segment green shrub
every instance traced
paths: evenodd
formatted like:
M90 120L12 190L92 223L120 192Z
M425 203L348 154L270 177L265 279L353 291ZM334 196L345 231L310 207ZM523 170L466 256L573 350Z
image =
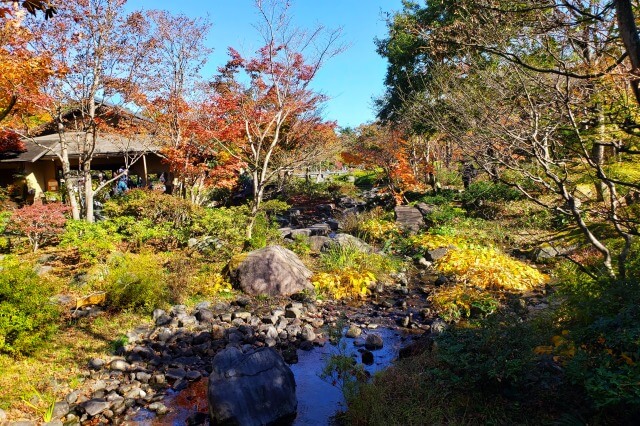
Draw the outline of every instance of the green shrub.
M464 217L467 212L463 209L446 204L438 206L424 217L426 222L430 226L439 226L449 224L456 220Z
M179 228L188 227L191 223L191 217L201 208L187 200L174 196L158 192L141 189L134 189L124 194L123 196L115 198L106 203L103 210L106 216L110 217L125 216L131 216L140 219L148 219L155 223L162 222L168 222L175 228Z
M42 346L57 331L60 315L59 310L56 304L49 299L56 293L53 284L37 275L32 264L20 260L16 257L8 256L0 261L0 352L8 353L14 355L27 355Z
M502 183L496 183L488 181L478 181L471 184L468 189L462 193L461 200L465 206L475 208L481 207L485 202L517 201L524 198L523 194L520 191Z
M148 313L154 309L164 305L171 300L167 285L167 275L163 266L162 259L155 255L147 253L136 254L130 253L123 254L113 254L106 263L93 278L93 283L96 289L105 291L107 303L111 308L119 310L133 310Z
M117 228L114 222L106 221L91 223L85 221L69 220L65 227L65 231L62 235L60 243L61 247L77 247L82 260L92 263L103 259L114 250L122 238L117 232Z
M640 407L640 355L640 282L634 278L626 280L592 279L583 274L565 267L559 292L566 299L559 313L559 323L566 331L568 339L575 351L575 356L566 358L566 368L569 379L576 385L582 387L594 406L599 409L609 409L615 411L623 411L629 407Z

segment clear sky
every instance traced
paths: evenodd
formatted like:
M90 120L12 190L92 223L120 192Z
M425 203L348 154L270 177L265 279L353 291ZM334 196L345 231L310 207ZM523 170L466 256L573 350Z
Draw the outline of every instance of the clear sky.
M327 62L316 77L312 87L330 97L324 109L324 118L337 121L341 127L353 127L375 119L371 98L382 94L386 63L375 51L374 37L385 37L386 29L382 13L400 10L402 0L293 0L291 10L294 24L304 28L312 28L320 24L330 28L343 27L343 41L350 46L347 51ZM129 0L128 9L162 9L192 17L208 16L213 26L206 43L215 50L203 73L205 77L213 75L218 67L227 61L227 47L234 47L244 55L251 55L260 46L258 32L253 26L259 19L252 0Z

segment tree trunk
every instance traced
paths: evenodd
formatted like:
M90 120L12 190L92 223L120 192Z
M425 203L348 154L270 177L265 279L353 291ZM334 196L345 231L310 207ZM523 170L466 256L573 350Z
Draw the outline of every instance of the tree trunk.
M633 7L630 0L614 0L619 31L632 65L631 73L635 76L631 81L631 85L638 104L640 104L640 38L633 11Z
M83 166L84 189L85 195L85 217L88 223L94 223L94 208L93 210L94 193L92 185L91 172L91 166L89 161L86 161Z
M64 133L64 129L62 123L59 123L59 142L61 147L60 154L60 158L62 166L63 176L65 180L65 185L68 202L71 209L72 217L75 221L80 219L80 212L76 195L71 182L71 168L68 153L68 148Z

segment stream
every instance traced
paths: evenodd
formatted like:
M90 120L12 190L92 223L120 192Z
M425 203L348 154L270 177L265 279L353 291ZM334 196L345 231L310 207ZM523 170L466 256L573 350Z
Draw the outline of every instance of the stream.
M345 408L343 395L337 387L320 378L322 370L330 356L338 353L338 346L327 344L309 351L298 350L298 363L290 366L294 374L297 386L298 412L294 425L330 425L335 414ZM190 385L187 389L177 392L170 391L164 402L171 412L160 418L150 411L142 409L132 418L125 421L126 425L158 426L165 425L182 426L186 424L208 424L207 387L208 380L204 379ZM375 330L366 330L362 333L376 333L382 336L384 343L383 349L372 351L374 358L372 365L362 365L371 375L389 366L396 357L405 339L398 331L387 328L379 328ZM362 363L360 350L365 348L354 344L362 339L343 338L346 345L346 354L351 355L357 362Z

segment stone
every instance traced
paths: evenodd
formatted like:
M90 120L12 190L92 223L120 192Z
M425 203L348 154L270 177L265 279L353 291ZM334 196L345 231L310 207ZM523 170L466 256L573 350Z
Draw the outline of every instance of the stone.
M225 335L225 328L219 325L213 325L211 329L211 331L212 339L216 340L223 339Z
M362 334L362 330L358 327L354 325L350 325L350 326L345 335L348 338L354 338L358 337Z
M447 323L443 320L439 318L436 318L431 324L431 332L436 335L441 334L445 331L448 327Z
M70 404L66 401L59 401L54 404L52 415L52 419L57 420L61 419L62 418L68 414L70 410Z
M291 238L295 238L297 236L301 236L310 237L312 234L312 230L309 228L302 228L300 229L293 229L289 235Z
M302 328L301 333L301 338L305 341L312 341L316 339L316 335L312 326L307 324Z
M178 380L184 378L186 375L186 371L182 368L173 368L168 370L167 371L165 375L167 379Z
M374 362L374 356L372 352L368 350L364 350L361 355L362 363L366 365L372 365Z
M313 225L309 228L311 232L310 236L327 236L332 230L330 226L328 224L324 223L318 223L320 224L315 224Z
M451 248L445 247L442 247L431 250L428 250L425 254L425 256L426 260L430 262L434 262L442 258L449 253L450 249Z
M93 370L98 370L102 368L105 364L105 362L103 359L99 358L92 358L89 362L89 368Z
M240 312L234 312L232 315L232 319L234 319L238 318L243 320L246 321L252 317L251 313L243 311L238 311Z
M356 237L349 234L339 233L332 236L331 240L323 246L322 251L328 251L333 247L337 246L341 248L351 248L356 249L362 252L369 253L373 252L373 248L362 240Z
M380 349L383 347L383 340L380 334L376 333L371 333L366 336L365 344L365 348L370 351Z
M314 235L309 238L309 244L311 251L316 252L320 252L325 245L330 243L331 242L331 238L326 236Z
M88 401L82 404L83 408L88 416L93 417L97 415L110 408L110 403L104 399L100 398L96 398Z
M7 415L5 411L6 410L0 409L0 424L4 423L7 419Z
M447 284L449 281L447 277L443 275L439 275L437 279L435 280L434 285L439 286L441 286Z
M216 315L210 310L206 308L203 308L198 310L195 314L196 319L200 322L203 323L213 323L216 317Z
M285 312L285 317L288 318L293 318L293 319L302 317L302 312L300 308L294 307L290 307L292 308L287 308Z
M195 381L199 380L202 376L202 375L199 371L195 370L190 370L192 371L188 371L185 377L187 381Z
M113 361L110 364L110 369L113 371L127 371L130 367L130 365L126 362L122 360L118 359Z
M168 409L165 405L160 402L153 402L155 403L151 403L148 407L149 410L153 411L158 415L163 415L167 413Z
M411 233L415 233L425 226L425 223L422 214L418 208L410 206L396 206L394 210L395 212L395 217L396 221L401 228L406 230Z
M313 287L310 282L311 272L300 260L296 254L289 250L276 245L251 252L241 261L236 270L232 272L239 288L246 293L251 295L286 296L306 290L312 291Z
M209 377L208 392L209 411L212 424L238 424L252 426L290 422L294 419L297 411L296 385L292 371L277 352L271 348L262 348L246 353L232 347L219 352L214 358L212 371Z

